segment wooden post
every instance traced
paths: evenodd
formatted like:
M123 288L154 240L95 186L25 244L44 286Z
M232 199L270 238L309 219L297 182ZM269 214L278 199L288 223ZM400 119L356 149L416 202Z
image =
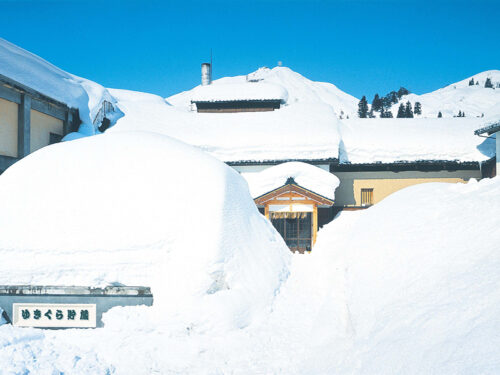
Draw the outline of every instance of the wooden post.
M265 206L265 216L269 221L269 206L267 203Z
M318 211L317 206L315 203L313 206L313 215L312 219L313 233L313 245L315 244L317 235L318 225Z

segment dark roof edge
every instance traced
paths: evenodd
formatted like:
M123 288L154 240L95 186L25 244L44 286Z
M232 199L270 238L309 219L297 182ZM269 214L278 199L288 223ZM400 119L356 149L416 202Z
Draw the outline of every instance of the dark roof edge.
M0 74L0 81L10 86L16 90L30 94L31 96L58 106L69 108L67 104L52 98L38 91L23 84L4 75Z
M338 163L338 159L334 158L326 158L324 159L281 159L271 160L271 159L259 161L252 160L226 161L225 163L230 166L261 165L276 165L288 162L302 162L315 165L320 164L327 164Z
M500 131L500 121L498 121L490 124L484 127L478 129L474 131L475 136L476 135L480 135L486 133L489 135L490 135L499 131Z
M191 100L191 103L220 103L247 102L257 102L255 103L262 102L276 102L285 103L284 99L231 99L229 100Z
M478 161L468 161L464 162L444 160L423 160L419 161L415 161L411 162L407 161L387 163L355 163L357 164L347 163L333 164L329 167L331 172L354 171L411 171L416 170L429 171L450 170L479 170L482 162Z

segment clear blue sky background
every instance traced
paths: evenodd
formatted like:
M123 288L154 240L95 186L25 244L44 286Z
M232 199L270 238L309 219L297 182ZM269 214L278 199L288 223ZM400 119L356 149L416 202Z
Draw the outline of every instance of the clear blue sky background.
M208 60L212 47L214 59L214 78L248 73L262 66L274 67L278 61L313 80L332 82L341 89L359 98L365 94L371 99L375 92L383 94L403 86L418 94L431 91L484 70L500 69L500 0L435 1L348 1L293 0L287 1L158 1L80 1L76 0L28 1L0 0L0 36L42 57L69 72L96 81L105 86L151 92L165 97L199 85L201 62Z

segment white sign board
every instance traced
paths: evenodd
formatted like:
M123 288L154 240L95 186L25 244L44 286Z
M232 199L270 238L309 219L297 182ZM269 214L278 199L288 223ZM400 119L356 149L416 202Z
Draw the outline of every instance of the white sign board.
M96 327L96 304L55 304L33 303L13 303L13 317L12 322L14 326L29 327L39 327L62 328L70 327L83 328L92 328Z

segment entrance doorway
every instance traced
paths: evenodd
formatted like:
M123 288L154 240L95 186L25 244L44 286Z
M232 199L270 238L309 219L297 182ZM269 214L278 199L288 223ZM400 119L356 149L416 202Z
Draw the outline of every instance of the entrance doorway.
M309 212L273 212L271 215L271 221L276 230L277 230L284 239L291 251L296 252L303 253L306 251L311 251L312 243L312 214Z

